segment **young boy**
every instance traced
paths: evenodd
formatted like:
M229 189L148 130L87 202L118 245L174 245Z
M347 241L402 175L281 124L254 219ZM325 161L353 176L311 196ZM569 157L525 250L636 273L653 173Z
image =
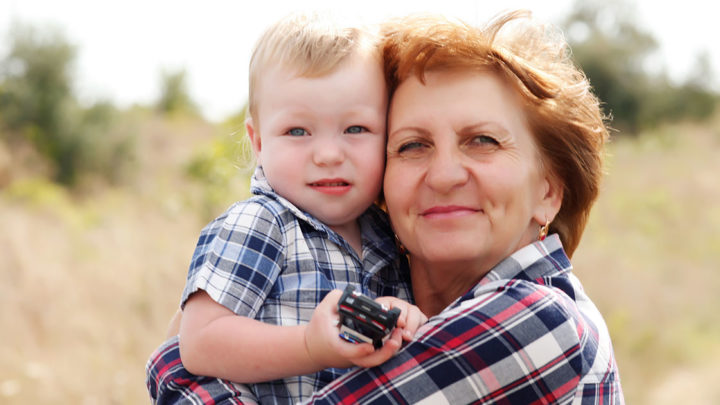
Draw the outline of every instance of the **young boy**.
M411 301L406 261L398 254L387 217L374 203L380 192L384 168L387 95L380 57L373 35L359 29L339 27L317 18L295 15L280 21L260 38L250 63L249 113L246 126L258 164L250 187L255 196L232 206L203 230L194 253L182 299L183 311L179 339L171 339L155 352L148 363L148 387L155 402L193 398L205 401L231 398L272 403L296 403L345 372L344 368L353 365L370 366L382 363L399 348L401 337L408 339L425 319L418 309L403 301ZM326 331L325 320L311 319L314 310L324 297L337 301L338 293L329 291L349 285L370 297L386 296L383 302L403 308L399 327L384 347L376 351L370 344L353 345ZM203 375L252 384L250 399L238 391L247 387Z

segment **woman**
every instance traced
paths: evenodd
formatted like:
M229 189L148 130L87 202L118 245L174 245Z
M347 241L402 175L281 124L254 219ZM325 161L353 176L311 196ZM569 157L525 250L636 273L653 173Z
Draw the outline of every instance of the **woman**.
M439 18L415 17L402 20L388 35L384 50L387 77L393 93L389 116L385 197L394 229L409 255L415 303L432 318L397 355L379 367L360 369L343 376L312 397L313 403L521 403L623 403L621 387L608 331L601 316L572 273L569 259L579 242L602 175L602 147L608 135L599 106L583 74L568 59L565 41L542 27L528 23L512 31L508 25L523 14L511 12L482 30Z

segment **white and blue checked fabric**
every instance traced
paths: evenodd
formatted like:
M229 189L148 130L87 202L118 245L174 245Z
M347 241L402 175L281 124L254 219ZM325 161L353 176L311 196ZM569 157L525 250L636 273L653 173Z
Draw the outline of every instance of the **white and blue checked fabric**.
M181 305L196 291L204 290L216 301L239 315L278 325L295 325L308 323L316 306L331 289L344 289L349 283L370 297L393 296L412 301L406 259L398 253L392 231L385 213L373 204L358 220L362 235L362 259L346 241L330 228L274 192L266 181L262 169L258 167L251 182L251 191L256 195L247 200L236 203L202 230L189 269L187 282L182 296ZM343 369L327 369L317 373L264 383L250 385L251 390L260 402L270 404L296 403L347 371ZM200 387L186 388L188 401L195 390L213 392L228 385L220 381L204 378ZM166 357L161 361L163 365L173 364L177 372L183 371L178 357L173 363L174 352L166 347L158 352ZM156 380L154 390L163 391L162 382ZM170 381L166 375L162 381Z

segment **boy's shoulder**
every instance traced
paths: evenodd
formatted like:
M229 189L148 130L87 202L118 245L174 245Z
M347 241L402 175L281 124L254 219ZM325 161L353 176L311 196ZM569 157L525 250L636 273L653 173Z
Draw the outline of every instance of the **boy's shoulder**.
M263 195L255 195L245 200L239 201L231 205L219 218L223 218L223 222L238 223L255 223L259 221L276 224L282 226L296 222L297 218L294 212L281 202L269 196Z
M248 234L261 232L267 235L278 233L284 233L288 227L296 226L297 218L290 210L278 201L265 195L255 195L247 199L234 203L221 214L207 224L202 230L201 235L216 235L225 232Z

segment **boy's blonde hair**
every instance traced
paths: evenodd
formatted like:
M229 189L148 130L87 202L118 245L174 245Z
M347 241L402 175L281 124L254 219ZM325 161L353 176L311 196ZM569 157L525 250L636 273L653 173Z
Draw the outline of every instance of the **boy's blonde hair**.
M264 72L270 68L277 66L295 71L299 77L319 77L331 72L350 56L358 52L365 52L376 57L380 65L379 36L367 27L351 27L328 15L297 13L287 16L269 27L256 43L249 66L249 94L248 108L251 118L256 115L257 109L256 90Z

